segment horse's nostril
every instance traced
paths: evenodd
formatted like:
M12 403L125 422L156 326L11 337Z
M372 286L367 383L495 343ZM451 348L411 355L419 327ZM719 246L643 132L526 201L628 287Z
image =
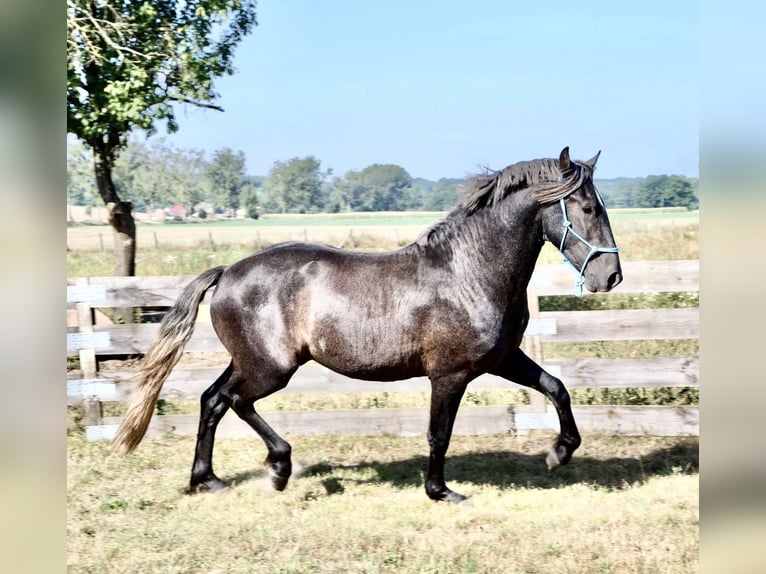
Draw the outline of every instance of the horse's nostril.
M612 289L618 285L622 280L622 275L618 272L613 272L608 278L608 279L607 283L609 288Z

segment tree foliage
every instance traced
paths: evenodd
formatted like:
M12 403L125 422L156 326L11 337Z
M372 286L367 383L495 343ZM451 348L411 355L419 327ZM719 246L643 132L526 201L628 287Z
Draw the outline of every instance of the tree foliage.
M358 172L353 170L346 173L344 177L335 181L334 197L336 203L340 205L342 210L359 211L397 211L407 209L408 205L408 193L412 179L405 169L397 165L391 164L373 164Z
M186 103L218 109L213 103L218 97L213 85L214 79L234 72L233 63L234 48L255 24L255 2L250 0L148 0L128 3L117 0L67 0L68 55L67 62L67 129L89 145L107 146L113 153L125 144L128 133L135 127L152 134L158 120L165 120L169 132L177 131L173 103Z
M244 209L248 217L257 218L264 212L289 213L388 210L416 210L439 211L449 210L460 201L466 179L442 178L436 181L412 177L400 166L375 164L330 180L332 169L321 169L321 162L313 156L274 162L267 176L246 175L244 152L225 148L215 151L209 159L201 150L176 148L161 138L130 139L114 166L114 184L121 196L133 202L140 211L182 202L189 211L203 201L218 212ZM599 179L595 182L608 207L697 207L697 179L665 175L640 178ZM89 158L81 144L70 141L67 152L67 190L70 203L77 205L95 205L95 182Z
M698 201L691 183L687 179L677 175L651 175L641 181L635 196L635 202L637 207L659 207L678 206L692 209L697 207Z
M149 212L175 203L184 204L189 214L202 202L219 211L234 209L237 204L245 206L246 200L255 204L256 179L245 175L244 153L226 148L214 151L212 159L208 159L202 150L174 147L163 138L143 140L131 137L115 162L113 173L114 184L120 196L133 203L138 211ZM67 164L67 186L69 202L76 205L95 205L95 181L90 157L83 152L83 146L78 143L68 145Z
M441 178L436 182L421 178L417 178L412 181L411 188L410 201L411 209L415 209L429 211L440 211L449 210L459 202L466 180L453 178Z
M240 195L246 185L245 160L244 152L240 151L236 152L229 148L224 148L214 152L212 160L208 164L206 168L207 177L212 187L212 197L216 204L234 213L240 204Z
M204 170L206 165L203 150L193 149L177 148L169 144L163 139L145 141L131 140L116 160L113 174L115 186L120 196L129 200L140 210L149 210L163 207L170 203L177 203L185 205L188 211L206 197L206 186Z
M79 142L75 142L67 146L67 204L93 207L97 204L98 193L94 176L91 153Z
M321 211L324 206L324 200L321 192L322 188L322 183L326 176L321 170L321 162L312 156L301 158L293 158L285 162L278 161L274 163L262 186L265 206L268 210L281 213L312 213Z
M164 122L169 133L177 130L173 104L181 103L217 109L214 79L233 72L234 48L255 24L255 0L139 0L128 2L117 0L67 0L67 130L92 149L97 190L109 209L109 220L115 231L116 275L133 275L135 270L135 227L131 203L122 201L114 184L112 171L120 150L126 145L128 136L136 128L151 134L157 130L157 122Z

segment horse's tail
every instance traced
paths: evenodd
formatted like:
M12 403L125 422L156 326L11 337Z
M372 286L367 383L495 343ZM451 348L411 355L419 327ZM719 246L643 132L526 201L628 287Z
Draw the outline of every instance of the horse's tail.
M123 454L129 454L139 444L146 432L163 383L182 356L183 349L192 335L199 305L208 289L217 283L226 267L221 266L206 271L189 283L161 323L158 335L146 353L136 374L138 382L129 399L126 410L113 441L114 450Z

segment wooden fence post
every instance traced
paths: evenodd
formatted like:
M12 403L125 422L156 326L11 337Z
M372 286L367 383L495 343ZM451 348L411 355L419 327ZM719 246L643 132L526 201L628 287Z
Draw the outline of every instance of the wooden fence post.
M103 421L102 410L102 404L98 397L92 396L87 396L83 398L82 403L84 410L84 418L83 420L84 426L96 426L101 425Z
M543 358L542 343L539 336L524 336L523 349L526 354L539 365L543 365ZM540 317L539 304L539 295L535 290L529 289L527 292L528 304L530 319L536 319ZM546 411L546 399L541 393L535 392L530 392L530 412L543 413Z
M78 329L80 333L94 333L94 315L93 310L87 302L78 302L76 305ZM83 349L79 350L80 367L84 378L93 378L96 376L97 366L95 349ZM77 278L76 285L84 286L89 284L87 278Z

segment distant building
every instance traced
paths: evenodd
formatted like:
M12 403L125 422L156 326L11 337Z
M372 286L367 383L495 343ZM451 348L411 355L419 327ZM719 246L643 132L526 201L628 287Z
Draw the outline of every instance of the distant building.
M174 204L164 209L165 215L166 220L185 219L187 214L187 210L185 206L181 204Z

